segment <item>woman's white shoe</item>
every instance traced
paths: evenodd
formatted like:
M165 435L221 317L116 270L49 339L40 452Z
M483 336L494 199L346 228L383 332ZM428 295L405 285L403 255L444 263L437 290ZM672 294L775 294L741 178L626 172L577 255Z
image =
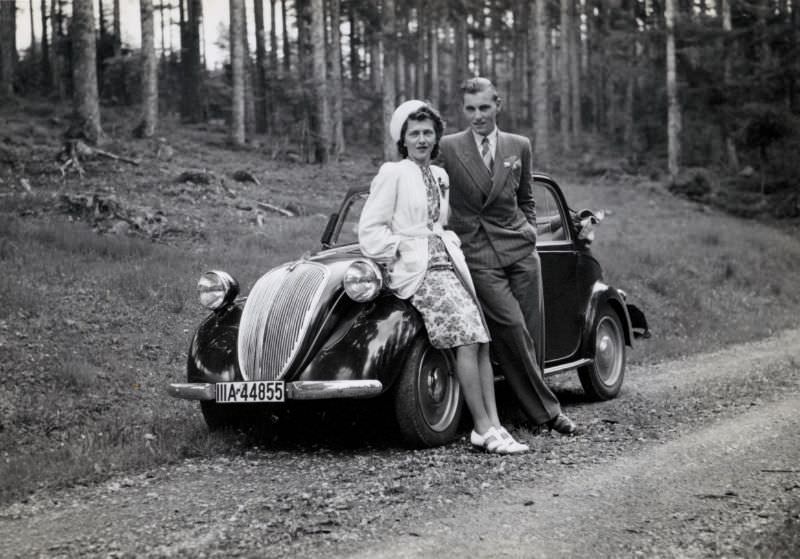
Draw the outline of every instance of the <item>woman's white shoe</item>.
M514 439L512 435L502 426L495 429L506 443L504 448L508 454L513 454L526 452L530 450L530 448L527 444L521 443Z
M473 446L480 448L487 452L499 454L516 454L529 451L529 447L516 441L503 427L499 429L492 427L482 435L473 430L470 435L470 441Z
M470 441L472 445L481 449L487 452L503 454L503 450L507 442L494 427L491 427L482 435L473 430L470 436Z

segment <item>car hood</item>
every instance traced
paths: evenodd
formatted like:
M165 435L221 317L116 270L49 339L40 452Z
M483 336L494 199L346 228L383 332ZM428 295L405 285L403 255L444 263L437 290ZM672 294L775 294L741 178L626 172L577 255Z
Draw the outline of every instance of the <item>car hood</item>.
M346 270L353 261L364 258L356 245L348 245L306 255L297 261L284 264L270 270L257 281L248 295L243 308L237 343L237 353L241 372L244 380L278 380L287 375L295 361L302 357L301 353L309 338L313 336L325 316L342 293L342 279Z

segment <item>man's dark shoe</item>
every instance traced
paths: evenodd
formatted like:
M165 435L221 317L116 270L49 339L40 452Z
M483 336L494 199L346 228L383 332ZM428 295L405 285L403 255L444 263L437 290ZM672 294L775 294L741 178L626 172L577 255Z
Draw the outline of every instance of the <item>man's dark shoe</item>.
M554 430L564 435L572 435L576 433L577 429L576 424L563 413L559 413L556 417L547 422L546 425L551 431Z

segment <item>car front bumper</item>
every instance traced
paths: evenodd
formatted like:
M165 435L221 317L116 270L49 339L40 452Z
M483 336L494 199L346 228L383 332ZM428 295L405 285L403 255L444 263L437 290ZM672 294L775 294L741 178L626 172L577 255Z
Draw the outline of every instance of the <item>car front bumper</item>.
M379 380L339 380L337 381L297 381L285 383L286 400L311 400L345 398L364 398L376 396L382 392L383 386ZM168 393L175 398L212 401L216 400L216 385L212 383L171 383L168 388Z

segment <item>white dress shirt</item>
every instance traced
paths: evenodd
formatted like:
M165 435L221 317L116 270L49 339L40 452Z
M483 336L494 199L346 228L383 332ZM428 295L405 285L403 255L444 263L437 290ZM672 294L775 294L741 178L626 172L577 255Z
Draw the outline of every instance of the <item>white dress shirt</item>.
M489 143L489 151L491 155L492 160L496 159L495 158L497 142L498 130L496 126L491 133L487 136ZM476 133L472 131L477 147L479 155L482 149L482 144L484 136Z

